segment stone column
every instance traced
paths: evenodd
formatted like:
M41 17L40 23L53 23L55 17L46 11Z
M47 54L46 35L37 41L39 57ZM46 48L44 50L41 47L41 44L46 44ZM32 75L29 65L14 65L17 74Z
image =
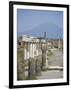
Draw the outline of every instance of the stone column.
M29 53L30 51L30 56L32 59L32 54L33 56L32 51L32 43L30 43L30 48Z
M39 56L36 60L36 68L35 66L36 75L41 75L41 61Z
M32 56L34 59L34 42L32 45L32 52L33 56Z
M34 77L35 75L35 60L32 58L30 58L28 62L28 76L30 79Z
M26 45L27 45L25 41L24 43L24 57L25 61L27 58L27 54Z
M60 42L60 38L58 41L58 49L62 48L61 47Z
M47 63L46 65L47 61L47 54L46 50L47 52L46 45L44 48L42 45L42 67L41 65L42 70L45 70L47 67Z
M33 46L31 42L30 45L31 47L29 49L30 55L29 53L30 57L28 61L28 77L29 79L33 79L35 76L35 61L33 57Z
M17 51L17 80L24 80L25 78L25 71L24 58L24 49L22 48L18 48Z
M39 50L39 46L38 48L39 43L36 43L37 57L36 55L35 62L36 60L35 65L35 69L36 75L41 75L41 60Z
M27 42L27 61L29 58L29 42Z

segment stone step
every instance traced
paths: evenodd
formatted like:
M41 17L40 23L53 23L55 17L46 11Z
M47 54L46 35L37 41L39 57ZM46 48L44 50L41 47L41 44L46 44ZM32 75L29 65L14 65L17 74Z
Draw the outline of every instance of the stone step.
M59 66L50 66L46 69L51 70L63 70L63 67Z

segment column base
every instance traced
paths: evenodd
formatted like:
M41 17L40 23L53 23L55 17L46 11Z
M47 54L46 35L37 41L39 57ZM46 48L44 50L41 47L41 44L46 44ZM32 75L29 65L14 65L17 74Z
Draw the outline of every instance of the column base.
M48 68L48 66L42 66L42 71L46 71Z

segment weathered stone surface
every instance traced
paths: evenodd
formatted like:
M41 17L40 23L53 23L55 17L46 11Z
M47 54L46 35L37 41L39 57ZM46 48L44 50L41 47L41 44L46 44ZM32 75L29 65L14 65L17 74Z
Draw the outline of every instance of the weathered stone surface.
M35 72L36 70L36 75L41 75L41 62L39 57L37 60L36 58L36 65Z
M42 51L42 70L46 69L46 63L47 59L46 55L47 55L45 47Z
M28 77L34 77L35 75L35 60L32 58L31 57L28 61Z
M17 52L17 80L24 80L25 78L25 69L24 66L25 68L24 61L24 54L23 49L18 49Z

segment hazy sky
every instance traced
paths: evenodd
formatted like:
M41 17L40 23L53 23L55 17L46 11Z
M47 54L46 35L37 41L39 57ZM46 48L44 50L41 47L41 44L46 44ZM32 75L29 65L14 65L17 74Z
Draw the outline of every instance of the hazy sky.
M46 32L47 33L47 37L52 38L63 38L63 11L55 11L41 10L36 10L22 9L17 9L17 31L18 35L23 35L23 34L27 35L38 36L36 37L43 36L43 33Z

